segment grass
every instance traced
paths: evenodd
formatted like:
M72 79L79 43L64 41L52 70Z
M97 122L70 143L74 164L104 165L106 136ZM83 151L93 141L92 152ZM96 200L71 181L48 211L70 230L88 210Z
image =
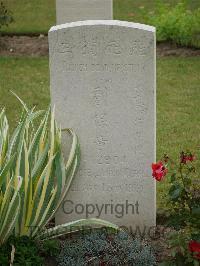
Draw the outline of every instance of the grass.
M196 153L199 149L200 145L200 101L199 84L200 78L199 76L200 62L199 58L166 58L158 59L157 66L157 157L158 159L166 152L174 158L179 155L179 151L189 149ZM5 105L12 127L16 123L21 106L14 96L11 95L10 90L16 92L30 106L36 105L38 109L43 109L47 107L50 99L49 88L49 81L48 58L6 58L0 58L0 109ZM158 206L165 206L165 201L163 194L166 186L162 183L158 185Z
M165 152L172 154L176 154L183 149L197 149L200 145L200 116L198 115L200 111L200 95L199 91L200 89L199 85L200 77L199 78L200 60L197 58L165 58L158 60L157 73L157 132L158 158Z
M21 110L21 107L17 99L12 94L10 91L14 92L19 96L31 107L35 106L39 109L45 109L49 104L49 80L48 61L46 58L42 59L16 58L8 58L0 58L0 109L5 106L7 115L10 121L12 127L15 125L19 114Z
M157 69L157 159L160 159L164 153L166 153L175 160L179 158L180 151L184 150L184 151L188 150L194 152L197 156L197 169L200 169L200 115L199 117L200 107L199 103L200 101L200 78L199 76L200 62L199 58L166 58L158 60ZM157 185L158 191L157 196L158 198L157 203L160 208L166 205L166 198L164 197L166 190L166 183L160 183Z
M144 10L151 11L155 10L157 0L113 0L114 2L114 7L113 5L114 11L114 19L124 20L131 21L135 22L146 23L146 19L144 14ZM200 7L198 1L194 0L189 0L187 1L189 9L194 9ZM161 2L167 3L173 6L174 5L175 5L182 0L162 0Z
M8 28L3 28L4 33L26 34L35 33L47 33L50 27L55 24L56 18L56 13L55 4L56 0L3 0L8 9L12 10L15 22L11 24ZM143 8L149 10L154 10L156 2L155 0L113 0L114 15L114 19L133 21L138 22L145 23L145 17L143 13ZM187 0L189 8L193 9L200 7L199 1L195 0ZM178 2L181 2L178 0L164 0L164 2L174 5Z
M15 33L19 34L36 33L47 33L51 26L55 25L56 17L56 11L55 6L56 0L5 0L3 1L8 9L12 11L15 22L11 24L8 28L4 28L3 31L5 33Z

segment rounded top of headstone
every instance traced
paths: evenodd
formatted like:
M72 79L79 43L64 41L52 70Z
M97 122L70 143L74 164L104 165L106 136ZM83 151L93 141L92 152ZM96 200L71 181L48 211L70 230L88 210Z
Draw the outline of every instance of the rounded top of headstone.
M83 21L80 21L72 22L54 26L50 28L49 32L51 32L63 29L75 27L86 26L97 26L101 25L108 26L118 26L131 28L136 29L138 29L151 32L155 32L155 27L143 24L130 22L125 21L113 20L87 20Z

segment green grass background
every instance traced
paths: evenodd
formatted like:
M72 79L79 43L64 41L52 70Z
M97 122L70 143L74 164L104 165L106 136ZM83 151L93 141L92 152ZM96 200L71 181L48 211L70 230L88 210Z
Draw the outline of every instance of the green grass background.
M194 151L197 155L200 145L200 106L199 79L200 60L197 58L172 58L163 58L157 60L157 157L158 159L166 152L171 155L174 159L179 156L179 151L188 149ZM10 89L16 93L30 106L35 106L39 109L43 109L47 107L50 101L49 86L49 79L48 58L8 58L0 58L0 109L5 106L12 127L16 125L21 108L21 106L17 99L11 94ZM166 183L159 183L158 186L157 202L159 207L165 205L165 199L163 196L165 192Z
M56 15L55 4L56 0L3 0L8 9L12 11L15 22L11 24L8 28L3 28L3 33L16 33L20 34L35 33L47 33L50 27L54 25L56 20ZM156 5L156 0L113 0L114 15L114 19L133 21L138 22L145 23L145 17L143 14L143 8L149 11L154 10ZM200 7L200 0L187 0L188 8L193 9ZM181 1L177 0L162 0L162 2L168 3L174 5Z

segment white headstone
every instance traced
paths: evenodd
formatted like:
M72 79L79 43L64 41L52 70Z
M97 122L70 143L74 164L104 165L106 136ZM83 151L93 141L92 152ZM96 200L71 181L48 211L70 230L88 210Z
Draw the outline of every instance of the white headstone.
M61 24L69 22L77 21L90 20L97 20L99 19L104 20L108 19L113 19L113 5L112 0L56 0L56 10L57 24Z
M156 144L156 101L155 28L145 25L119 21L83 21L52 27L49 32L50 58L51 102L56 108L56 119L63 128L70 127L76 131L80 139L82 155L81 164L64 204L57 214L56 219L57 224L82 218L96 217L108 220L122 226L130 227L133 231L136 226L148 228L155 225L156 210L155 183L151 175L151 163L155 160Z

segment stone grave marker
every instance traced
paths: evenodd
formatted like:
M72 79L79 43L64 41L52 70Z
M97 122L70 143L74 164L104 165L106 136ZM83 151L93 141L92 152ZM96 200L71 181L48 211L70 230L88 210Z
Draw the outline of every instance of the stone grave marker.
M80 168L71 186L69 194L56 216L56 223L59 224L81 218L94 217L108 220L121 226L125 226L132 230L139 226L141 230L155 225L156 209L155 182L151 175L151 163L155 161L156 143L156 95L155 28L150 26L120 21L87 21L70 23L53 27L49 30L50 62L51 101L56 108L56 118L58 123L63 128L69 127L74 129L79 136L82 154ZM63 149L66 154L67 148L64 142Z
M113 5L112 0L56 0L56 10L57 24L63 24L67 22L81 21L86 20L96 20L100 19L103 20L108 19L108 20L113 18Z

